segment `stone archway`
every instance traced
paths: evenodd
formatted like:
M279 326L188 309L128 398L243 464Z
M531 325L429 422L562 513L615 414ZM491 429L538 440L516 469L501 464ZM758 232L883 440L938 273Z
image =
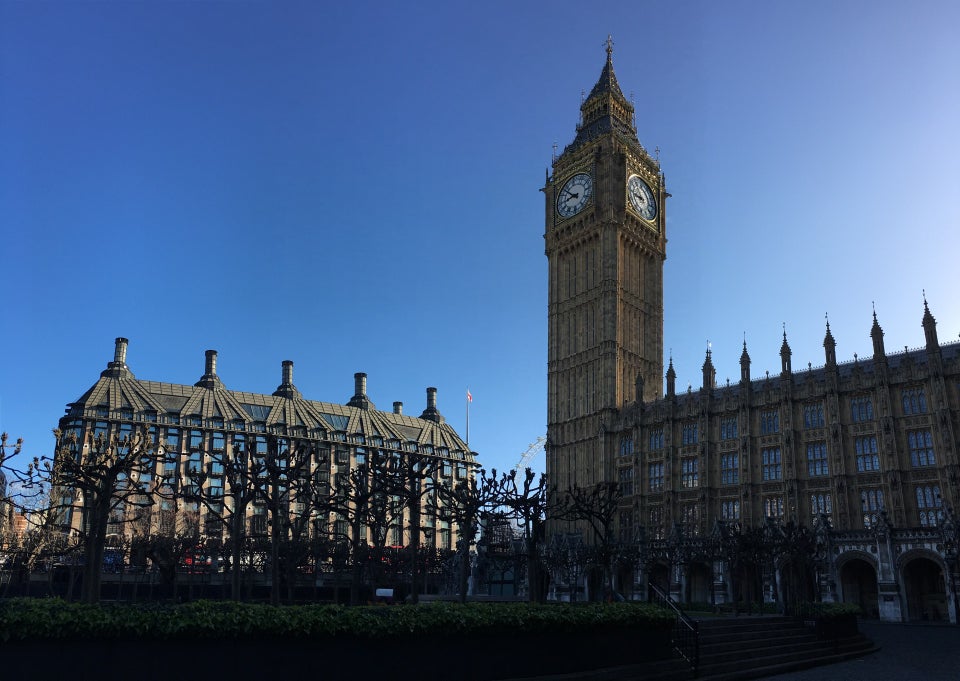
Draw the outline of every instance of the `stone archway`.
M624 564L617 564L614 576L615 580L614 587L616 593L615 598L619 595L624 597L630 601L633 597L632 595L635 590L635 572L633 566Z
M657 587L665 594L669 594L670 590L669 583L669 567L663 563L655 563L650 566L648 577L648 584Z
M876 571L873 565L865 558L851 558L842 564L839 571L841 590L841 597L843 602L858 605L866 617L879 618L878 591L878 585Z
M596 566L592 566L587 572L586 576L587 596L590 601L601 601L607 599L606 588L606 576L602 567Z
M685 603L713 603L711 598L713 577L712 569L708 565L697 562L689 564L686 575Z
M918 555L903 563L902 572L907 608L907 620L912 621L947 621L949 617L943 568L936 562L930 558Z
M794 613L801 604L813 602L817 598L816 575L812 565L809 561L797 558L784 561L778 566L777 575L777 587L778 595L785 613Z

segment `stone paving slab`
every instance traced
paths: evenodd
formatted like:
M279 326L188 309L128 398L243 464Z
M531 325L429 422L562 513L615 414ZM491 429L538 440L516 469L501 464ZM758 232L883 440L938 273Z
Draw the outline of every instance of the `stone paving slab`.
M894 624L860 620L860 631L874 642L881 650L856 659L832 665L767 677L770 681L960 681L960 627L952 625L912 624Z

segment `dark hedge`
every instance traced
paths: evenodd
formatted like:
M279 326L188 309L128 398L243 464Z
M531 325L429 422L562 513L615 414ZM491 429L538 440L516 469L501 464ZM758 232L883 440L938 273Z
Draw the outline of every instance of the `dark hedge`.
M564 604L537 605L518 603L436 603L419 606L377 606L347 607L332 605L275 606L217 601L200 601L177 605L82 604L53 599L18 598L0 602L0 641L98 639L103 640L158 639L192 640L237 639L312 639L342 636L381 639L402 636L457 636L482 634L580 632L620 629L664 629L673 621L670 613L653 605L633 603L568 605Z

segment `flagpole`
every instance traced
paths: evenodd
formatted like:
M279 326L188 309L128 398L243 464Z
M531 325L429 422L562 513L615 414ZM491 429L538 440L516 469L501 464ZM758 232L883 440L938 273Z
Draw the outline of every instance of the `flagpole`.
M466 443L469 449L469 415L470 401L471 403L469 388L467 388L466 397Z

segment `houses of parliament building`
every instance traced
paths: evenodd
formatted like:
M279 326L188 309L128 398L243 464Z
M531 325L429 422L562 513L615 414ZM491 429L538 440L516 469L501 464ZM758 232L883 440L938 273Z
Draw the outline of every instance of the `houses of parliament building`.
M659 162L639 144L632 105L618 87L610 44L600 78L582 105L575 138L555 160L545 186L545 250L549 265L547 474L558 490L616 481L622 494L614 528L622 542L638 542L660 560L648 560L620 590L636 592L659 580L681 600L721 603L734 599L728 564L687 551L656 551L657 547L695 545L732 528L806 526L816 537L819 554L815 588L819 600L858 603L867 615L893 621L957 620L958 536L953 514L960 499L957 437L960 433L960 342L940 344L935 319L926 302L918 313L926 339L921 349L888 353L876 313L871 330L873 357L839 362L828 322L824 331L824 366L794 370L785 333L779 375L753 376L746 342L740 358L740 381L718 387L709 349L703 362L701 386L677 393L672 361L663 373L663 265L666 255L666 190Z

